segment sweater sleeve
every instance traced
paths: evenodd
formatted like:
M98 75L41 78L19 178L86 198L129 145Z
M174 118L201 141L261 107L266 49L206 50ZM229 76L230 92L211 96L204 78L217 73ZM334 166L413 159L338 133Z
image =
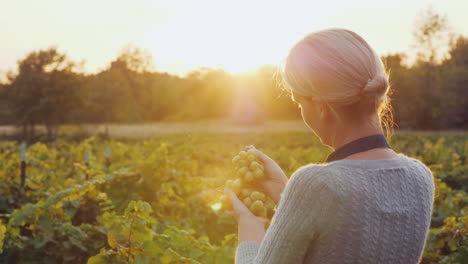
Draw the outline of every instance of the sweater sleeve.
M337 203L339 203L339 197L328 182L329 175L323 172L322 167L318 165L309 165L301 168L293 174L281 196L277 210L267 231L264 238L260 244L252 241L245 241L239 244L236 253L236 264L272 264L301 263L305 256L312 242L319 237L319 232L322 226L330 225L330 221L334 221L333 215L336 213Z

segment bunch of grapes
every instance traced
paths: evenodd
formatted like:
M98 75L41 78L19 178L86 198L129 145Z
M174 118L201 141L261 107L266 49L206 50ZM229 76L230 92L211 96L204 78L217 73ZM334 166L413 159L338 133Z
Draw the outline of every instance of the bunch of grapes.
M262 192L255 190L251 183L255 180L260 179L264 177L264 167L253 149L246 151L242 151L232 159L236 175L238 178L234 180L227 180L226 185L227 188L231 189L244 204L254 215L266 218L271 218L274 212L275 203ZM231 209L231 204L227 196L223 194L221 201L224 208Z

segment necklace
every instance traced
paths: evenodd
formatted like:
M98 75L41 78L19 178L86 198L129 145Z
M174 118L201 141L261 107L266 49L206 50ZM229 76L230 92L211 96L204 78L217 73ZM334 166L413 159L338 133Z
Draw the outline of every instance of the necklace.
M383 134L378 134L374 135L368 136L354 140L344 145L333 152L328 156L326 162L329 162L337 160L343 159L353 154L365 151L372 149L385 147L386 148L390 148L390 146Z

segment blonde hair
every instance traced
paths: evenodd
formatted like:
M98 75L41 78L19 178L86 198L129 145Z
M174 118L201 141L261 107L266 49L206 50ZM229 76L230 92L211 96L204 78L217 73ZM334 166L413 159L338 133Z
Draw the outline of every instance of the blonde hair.
M363 38L354 32L346 29L333 28L311 33L307 35L292 47L282 66L281 72L283 88L287 89L292 94L306 97L310 97L328 104L332 110L341 107L354 114L361 114L365 112L377 111L380 120L386 129L387 135L391 132L390 124L392 123L391 108L389 102L390 85L388 80L389 72L386 71L381 59Z

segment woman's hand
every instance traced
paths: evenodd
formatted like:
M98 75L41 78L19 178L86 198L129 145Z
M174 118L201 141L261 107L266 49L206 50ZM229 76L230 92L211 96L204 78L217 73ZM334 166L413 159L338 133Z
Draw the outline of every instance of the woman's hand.
M265 193L270 197L271 197L276 204L279 202L281 193L282 193L287 183L288 179L283 171L278 164L265 154L257 149L253 145L245 147L246 152L247 150L252 149L256 152L257 156L264 165L265 171L266 179L261 179L257 180L252 183L256 188Z
M238 220L239 227L239 231L238 235L239 243L245 241L254 241L260 244L265 234L265 227L266 219L261 217L256 216L241 202L233 191L225 187L225 193L230 199L233 210L229 213Z

